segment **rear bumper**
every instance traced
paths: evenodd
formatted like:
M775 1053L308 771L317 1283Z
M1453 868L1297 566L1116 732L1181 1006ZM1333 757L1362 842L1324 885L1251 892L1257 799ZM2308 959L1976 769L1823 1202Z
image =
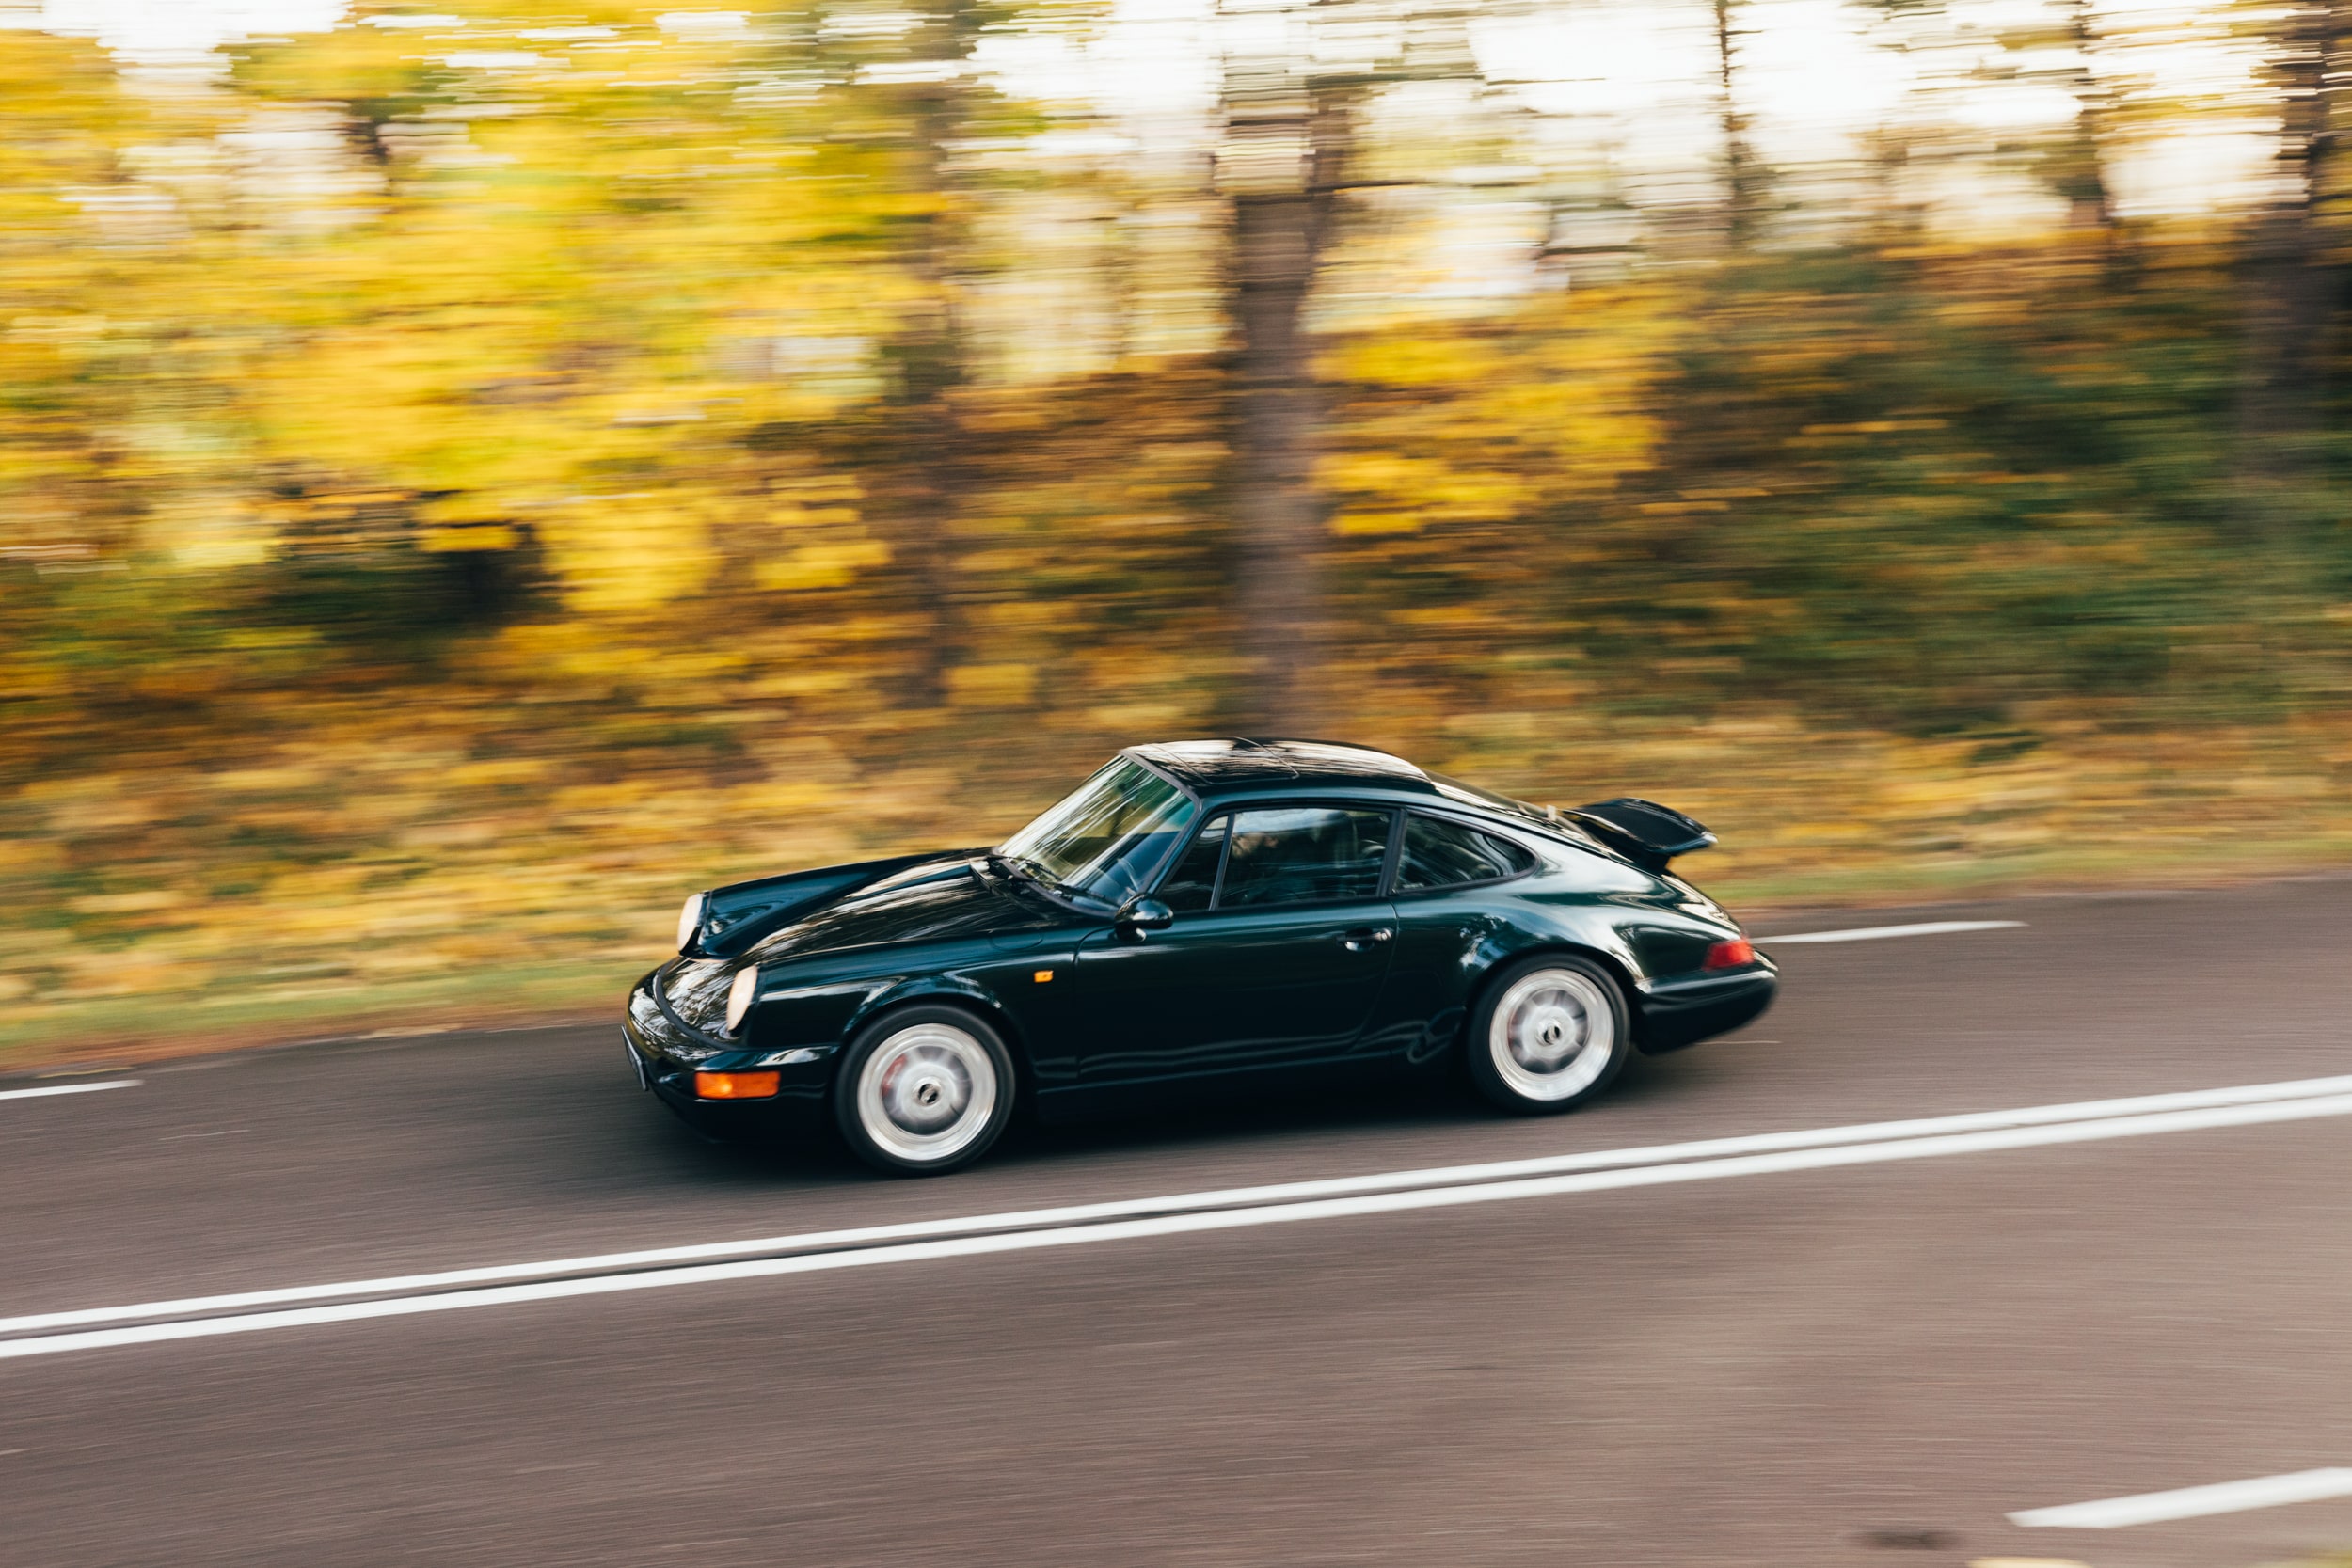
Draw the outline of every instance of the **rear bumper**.
M1645 983L1637 1004L1640 1015L1635 1042L1646 1053L1654 1054L1684 1048L1738 1028L1764 1013L1777 993L1777 974L1769 961L1759 958L1754 966L1728 973Z

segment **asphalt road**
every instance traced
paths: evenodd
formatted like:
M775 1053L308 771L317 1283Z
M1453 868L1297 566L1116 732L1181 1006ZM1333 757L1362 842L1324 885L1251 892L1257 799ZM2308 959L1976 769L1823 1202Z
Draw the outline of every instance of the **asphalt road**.
M1949 1565L1994 1558L2233 1568L2352 1545L2352 1497L2106 1530L2016 1528L2011 1512L2352 1464L2352 1117L2340 1115L1163 1234L46 1354L0 1361L0 1564L945 1564ZM1947 918L2020 919L2024 927L1783 949L1783 1002L1742 1035L1638 1067L1609 1101L1564 1119L1500 1120L1463 1096L1254 1107L1214 1117L1017 1136L985 1165L943 1181L881 1181L829 1151L761 1156L699 1143L634 1088L612 1028L351 1042L142 1068L134 1088L0 1100L0 1315L28 1314L915 1220L2352 1073L2352 880L2321 879L2216 892L2064 898L1770 922L1766 932Z

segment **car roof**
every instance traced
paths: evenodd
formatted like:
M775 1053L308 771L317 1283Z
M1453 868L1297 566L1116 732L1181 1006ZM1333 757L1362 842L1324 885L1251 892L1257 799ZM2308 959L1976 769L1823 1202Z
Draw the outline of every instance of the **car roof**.
M1307 787L1370 786L1436 796L1438 787L1422 768L1399 757L1371 748L1334 742L1287 738L1230 737L1142 745L1127 748L1127 752L1171 775L1199 794L1294 784Z

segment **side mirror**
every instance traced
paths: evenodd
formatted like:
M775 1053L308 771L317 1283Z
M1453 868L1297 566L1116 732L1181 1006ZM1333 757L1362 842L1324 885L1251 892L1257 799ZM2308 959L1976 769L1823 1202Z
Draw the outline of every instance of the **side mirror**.
M1116 920L1117 927L1124 934L1168 929L1173 924L1174 914L1168 905L1156 898L1145 897L1138 899L1120 911Z

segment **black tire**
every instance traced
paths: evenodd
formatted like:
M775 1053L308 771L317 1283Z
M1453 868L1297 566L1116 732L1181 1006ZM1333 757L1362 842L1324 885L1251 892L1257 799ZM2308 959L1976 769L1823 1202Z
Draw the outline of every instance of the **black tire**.
M1633 1050L1629 1011L1621 986L1606 969L1591 960L1564 955L1537 955L1507 965L1494 975L1470 1016L1465 1045L1470 1078L1485 1097L1502 1109L1523 1115L1557 1114L1589 1102L1607 1092Z
M921 1004L893 1010L860 1031L845 1054L832 1092L835 1121L847 1144L866 1163L890 1174L930 1176L964 1168L987 1154L1012 1116L1016 1084L1013 1059L998 1031L977 1011L949 1004Z

